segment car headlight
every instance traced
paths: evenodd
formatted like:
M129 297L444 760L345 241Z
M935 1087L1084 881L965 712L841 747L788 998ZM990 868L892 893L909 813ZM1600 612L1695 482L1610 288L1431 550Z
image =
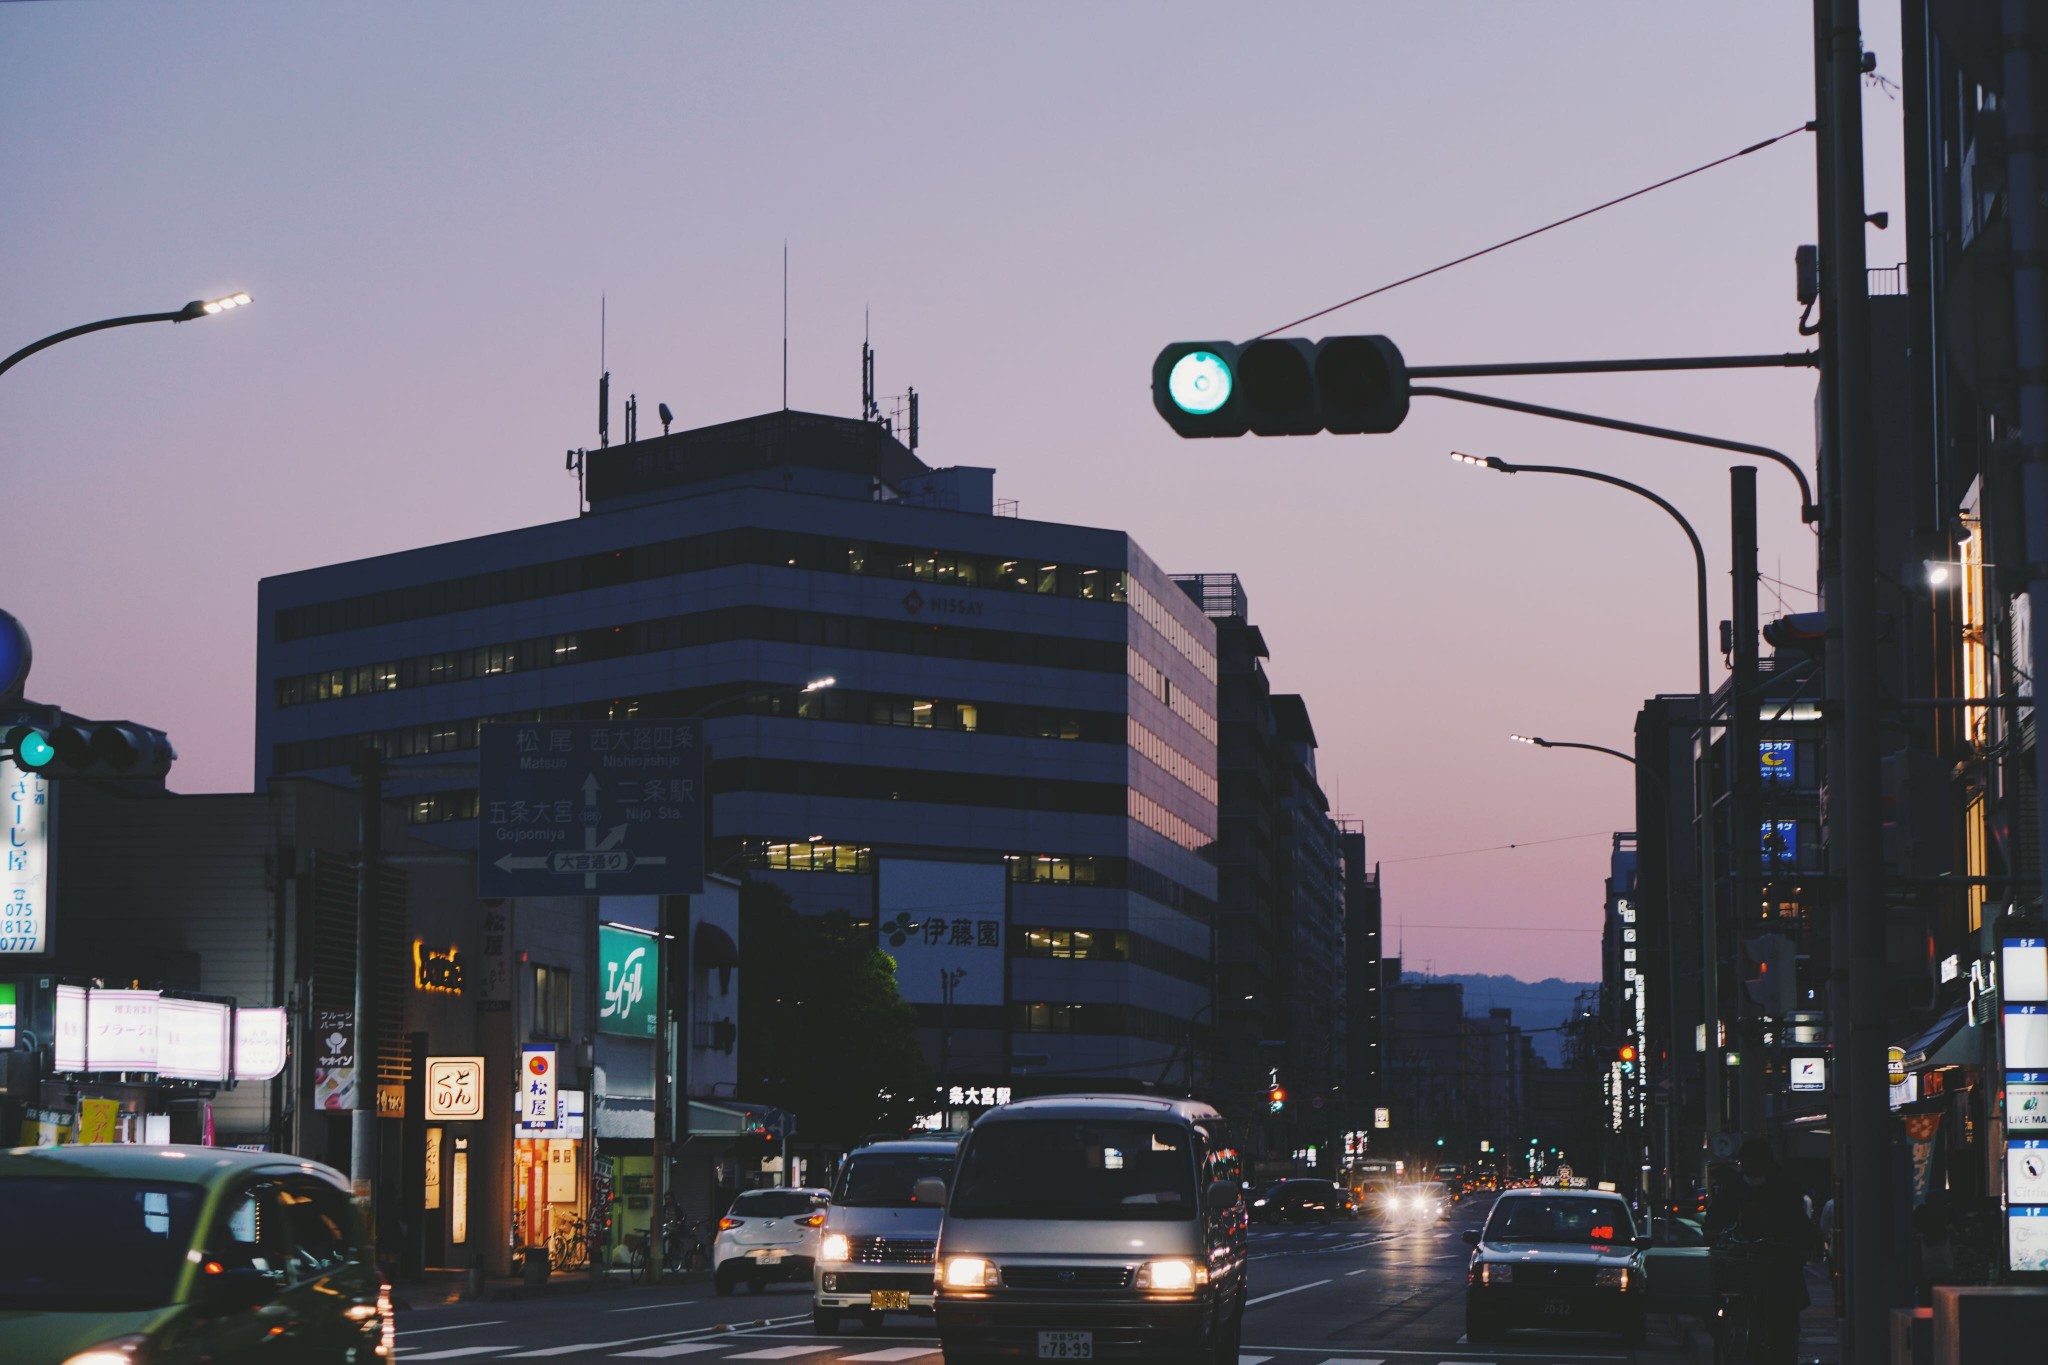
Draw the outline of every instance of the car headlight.
M999 1271L994 1264L982 1258L967 1256L947 1258L943 1268L943 1282L948 1288L965 1289L978 1289L994 1287L999 1284Z
M1256 1208L1265 1207L1268 1201L1262 1198L1253 1200L1252 1207Z
M830 1262L844 1262L850 1259L850 1239L844 1234L835 1233L825 1235L821 1238L818 1255L821 1261Z
M1188 1292L1209 1282L1209 1271L1206 1264L1186 1259L1171 1259L1146 1262L1138 1267L1135 1279L1135 1288L1159 1292Z
M147 1345L147 1339L137 1334L107 1341L66 1358L62 1365L134 1365L142 1348Z
M1411 1208L1420 1211L1426 1208L1425 1201L1418 1197L1411 1199L1410 1204Z
M1631 1281L1630 1271L1627 1267L1597 1268L1594 1281L1596 1288L1613 1289L1625 1292L1629 1289Z
M1513 1280L1513 1267L1505 1264L1487 1263L1480 1267L1480 1284L1490 1286L1511 1284Z

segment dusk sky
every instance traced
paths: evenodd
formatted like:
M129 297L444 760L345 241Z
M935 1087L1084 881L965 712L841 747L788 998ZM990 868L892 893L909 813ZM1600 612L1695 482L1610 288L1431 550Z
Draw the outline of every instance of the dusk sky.
M856 416L864 311L885 395L917 387L928 463L990 465L1023 516L1127 529L1169 571L1241 574L1277 690L1306 694L1335 808L1361 819L1384 874L1388 938L1414 968L1594 979L1609 834L1633 821L1628 769L1608 757L1511 745L1511 731L1627 748L1641 699L1694 686L1692 564L1681 535L1648 503L1576 480L1500 476L1453 464L1450 449L1593 467L1651 485L1694 519L1711 558L1714 619L1727 615L1727 466L1721 454L1422 398L1393 436L1183 442L1151 410L1150 359L1170 339L1241 338L1797 127L1813 116L1809 6L1777 3L943 4L0 4L1 354L64 327L245 288L251 309L187 325L128 328L63 343L0 377L8 546L0 599L35 639L30 697L171 732L178 791L247 790L251 780L259 577L574 515L564 448L594 444L601 296L608 299L614 435L627 393L696 427L781 405L782 247L789 244L790 406ZM1792 254L1815 237L1812 138L1804 136L1309 325L1303 334L1387 333L1414 364L1799 351ZM1463 387L1779 446L1812 468L1812 370L1467 381ZM1759 473L1766 618L1813 607L1814 543L1783 470ZM1868 89L1869 206L1894 215L1868 242L1873 266L1904 257L1897 103ZM1896 12L1868 5L1866 42L1896 77Z

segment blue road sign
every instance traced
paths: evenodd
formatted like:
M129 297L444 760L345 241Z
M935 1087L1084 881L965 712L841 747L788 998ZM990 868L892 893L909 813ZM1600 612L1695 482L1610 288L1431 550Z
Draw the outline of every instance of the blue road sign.
M479 895L486 898L586 894L688 894L702 891L704 815L701 726L695 719L495 723L480 726L478 840Z

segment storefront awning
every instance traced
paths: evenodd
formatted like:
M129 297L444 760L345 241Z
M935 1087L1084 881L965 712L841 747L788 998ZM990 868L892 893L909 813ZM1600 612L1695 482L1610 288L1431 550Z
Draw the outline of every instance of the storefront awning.
M719 926L707 921L699 923L692 938L693 965L703 969L731 969L740 966L738 949L733 939Z
M1952 1065L1980 1065L1982 1061L1978 1038L1973 1031L1964 1028L1967 1016L1967 1003L1958 1003L1940 1016L1930 1027L1917 1036L1901 1044L1906 1070L1913 1071Z

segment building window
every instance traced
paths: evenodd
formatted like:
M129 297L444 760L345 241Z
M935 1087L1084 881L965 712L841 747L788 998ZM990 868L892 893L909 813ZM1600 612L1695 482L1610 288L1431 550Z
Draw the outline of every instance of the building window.
M569 969L535 964L533 970L533 1032L540 1037L568 1038L572 1030L571 975Z
M1019 955L1026 957L1071 960L1129 961L1132 939L1128 932L1103 930L1028 927L1021 930L1017 939Z

